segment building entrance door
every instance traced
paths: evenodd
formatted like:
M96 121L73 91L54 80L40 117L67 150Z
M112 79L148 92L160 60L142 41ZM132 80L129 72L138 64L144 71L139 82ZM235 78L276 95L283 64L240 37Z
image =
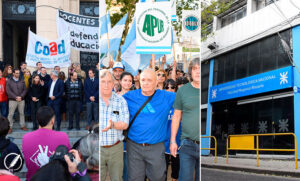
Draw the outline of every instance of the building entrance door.
M215 104L213 105L212 122L212 136L216 136L218 143L218 154L222 155L226 155L226 142L228 135L245 134L254 134L277 133L281 133L294 132L294 121L293 100L292 96L285 97L277 96L270 96L268 100L255 101L251 102L233 101ZM272 148L285 149L289 148L292 149L294 144L293 137L291 136L265 136L259 138L259 148ZM288 153L280 152L263 152L260 154L292 154L292 152ZM254 153L250 151L236 151L239 153ZM236 152L230 151L231 154L235 154Z
M9 64L16 68L20 65L21 62L25 61L27 48L28 34L29 26L31 31L35 33L36 31L36 14L35 1L8 1L4 0L2 5L3 33L3 64Z

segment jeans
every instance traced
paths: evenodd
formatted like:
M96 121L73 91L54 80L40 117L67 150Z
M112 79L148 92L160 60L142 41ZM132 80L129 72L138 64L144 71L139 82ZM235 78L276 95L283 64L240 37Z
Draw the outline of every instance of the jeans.
M88 102L86 103L87 109L87 126L92 126L92 120L94 116L94 121L97 125L99 119L98 116L99 108L99 104L95 102Z
M127 160L127 152L124 152L124 157L123 155L124 161L123 175L122 179L123 177L123 181L128 181L128 175Z
M0 107L1 115L7 118L8 114L8 107L6 106L8 106L6 101L2 102L0 102Z
M200 157L199 153L200 145L188 139L183 139L181 143L181 146L179 151L180 159L180 166L179 177L179 181L192 181L194 176L194 171L196 171L195 178L196 181L199 181L199 161Z
M38 123L36 119L36 114L39 108L41 107L42 103L41 101L33 102L35 101L30 101L31 109L31 119L33 123L33 128L36 129L37 129L39 124Z

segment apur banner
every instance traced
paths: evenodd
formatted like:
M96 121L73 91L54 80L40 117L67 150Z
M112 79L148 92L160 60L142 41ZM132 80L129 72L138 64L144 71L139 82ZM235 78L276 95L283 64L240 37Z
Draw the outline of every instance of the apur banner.
M61 67L69 67L70 65L70 37L69 33L64 34L64 35L56 40L48 40L41 37L35 34L29 30L28 46L27 50L26 59L26 63L30 66L35 67L37 62L42 62L43 66L47 68L53 68L57 65Z
M71 47L77 50L87 52L99 52L99 18L92 17L73 14L58 10L57 17L57 31L59 36L61 36L67 32L71 33L70 34L70 43Z
M147 2L145 3L137 3L136 6L136 54L171 54L171 2Z

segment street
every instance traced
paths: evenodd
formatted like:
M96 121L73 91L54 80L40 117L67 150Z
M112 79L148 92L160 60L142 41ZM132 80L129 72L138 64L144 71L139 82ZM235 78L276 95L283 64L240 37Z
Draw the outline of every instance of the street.
M278 176L266 175L250 173L235 171L228 171L217 169L203 168L202 166L201 171L201 181L292 181L299 180L299 178L285 177Z

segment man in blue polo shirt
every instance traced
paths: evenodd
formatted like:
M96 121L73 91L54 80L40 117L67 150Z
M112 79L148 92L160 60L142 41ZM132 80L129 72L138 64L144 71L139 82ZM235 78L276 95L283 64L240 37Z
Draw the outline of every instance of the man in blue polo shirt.
M142 110L138 115L131 126L128 133L128 139L126 144L128 161L128 177L130 181L137 181L144 180L145 175L152 181L160 181L165 180L166 176L165 152L164 142L166 138L167 131L168 115L174 102L176 94L162 90L156 90L157 81L155 72L151 69L146 69L141 74L140 79L141 89L129 92L123 96L127 100L130 117L130 123L136 113L147 100L149 96L153 95L152 99Z

